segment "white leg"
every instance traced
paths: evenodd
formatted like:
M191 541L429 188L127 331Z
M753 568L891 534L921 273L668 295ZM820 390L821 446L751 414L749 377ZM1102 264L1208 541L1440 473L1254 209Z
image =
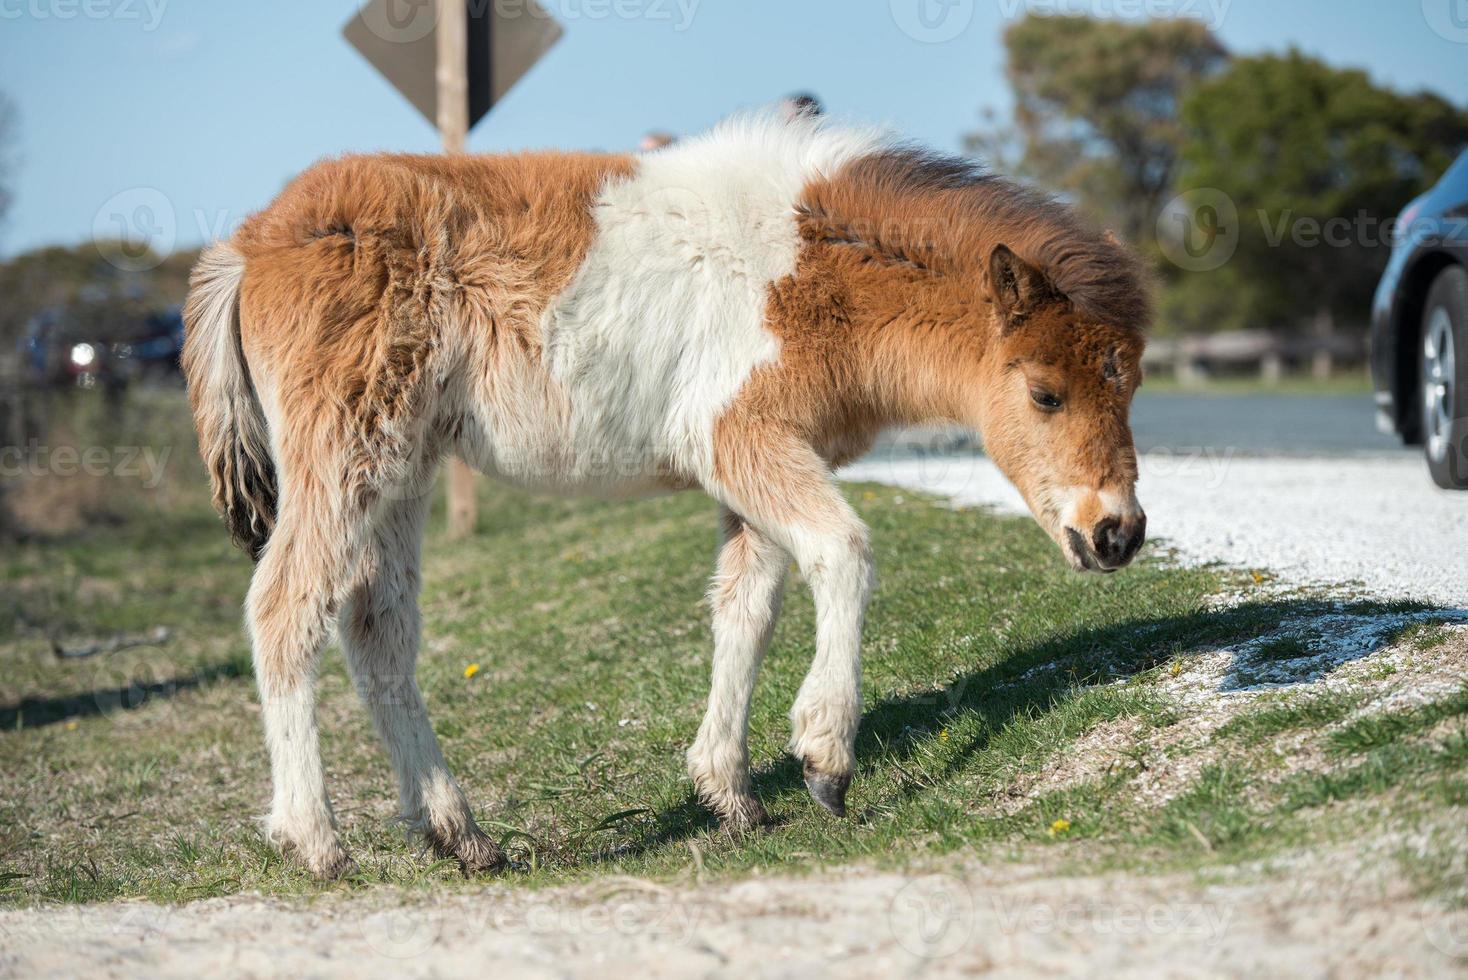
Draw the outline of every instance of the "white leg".
M838 531L815 534L796 532L791 548L813 591L817 618L817 653L790 711L792 734L789 751L803 762L806 785L817 801L838 815L845 814L845 797L855 765L854 745L861 715L860 650L864 614L872 586L873 568L866 529L852 513L849 525Z
M806 785L816 800L837 815L845 814L845 796L855 764L854 745L861 712L860 681L860 643L865 610L872 586L873 567L866 528L841 495L822 459L798 440L773 436L745 440L736 457L726 462L726 471L740 476L718 488L728 504L793 556L812 589L817 615L817 654L791 708L792 736L789 751L803 761Z
M401 817L411 830L421 835L439 857L456 857L466 873L495 869L506 863L503 851L476 825L466 799L447 767L414 676L421 628L418 603L420 551L429 497L388 502L376 521L359 567L355 585L341 611L339 632L358 690L388 751L398 780Z
M297 852L314 874L335 878L350 869L352 863L340 844L326 788L315 717L315 671L320 652L329 639L331 610L343 579L354 528L341 518L332 498L308 484L284 485L280 518L253 577L246 605L246 619L253 646L254 664L272 770L273 802L266 826L268 838L283 850Z
M721 515L724 537L710 594L714 643L711 683L707 710L695 740L687 754L688 770L702 799L717 813L726 829L740 830L768 822L768 817L750 788L748 741L749 709L758 672L778 618L789 559L788 554L732 511L724 509Z

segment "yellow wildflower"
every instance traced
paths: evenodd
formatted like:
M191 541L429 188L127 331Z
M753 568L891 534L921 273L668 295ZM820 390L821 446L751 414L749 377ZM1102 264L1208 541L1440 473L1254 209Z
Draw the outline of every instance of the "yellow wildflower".
M1067 819L1061 818L1056 820L1048 827L1048 832L1050 836L1057 836L1065 833L1070 829L1071 823Z
M480 665L477 663L471 663L464 668L463 675L465 679L470 679L478 673L480 669Z

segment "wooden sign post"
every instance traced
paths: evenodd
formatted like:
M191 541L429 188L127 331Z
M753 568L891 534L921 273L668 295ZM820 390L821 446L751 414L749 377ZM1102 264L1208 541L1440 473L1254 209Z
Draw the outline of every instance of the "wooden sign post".
M467 133L561 36L561 26L533 0L503 6L486 0L371 0L345 25L343 36L438 128L445 154L464 153ZM446 483L449 534L457 538L473 533L476 521L473 471L456 456L447 464Z
M462 0L437 0L438 8L436 83L437 95L437 121L445 154L457 154L464 152L468 129L468 72L467 9ZM458 455L449 459L446 475L447 523L450 538L461 538L473 533L477 519L474 473Z

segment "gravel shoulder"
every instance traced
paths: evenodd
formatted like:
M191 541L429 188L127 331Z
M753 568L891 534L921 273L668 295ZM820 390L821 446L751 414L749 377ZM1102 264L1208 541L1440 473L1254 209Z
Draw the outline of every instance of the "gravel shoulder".
M1468 608L1468 496L1441 491L1431 484L1420 459L1407 454L1329 458L1246 458L1209 450L1193 452L1156 451L1141 455L1138 495L1148 515L1149 536L1173 549L1183 561L1222 563L1272 572L1295 584L1357 587L1377 598L1417 600L1459 610ZM961 505L986 505L1008 513L1026 513L1023 501L990 460L976 456L935 455L920 459L901 446L895 453L874 455L842 471L843 478L884 483L944 496Z
M1413 898L1360 855L1352 852L1237 870L1206 883L1187 877L1113 875L1079 878L1036 867L954 865L903 875L872 871L669 887L628 880L539 892L490 888L473 896L389 906L374 898L324 900L303 908L249 898L209 901L181 908L134 904L0 912L0 971L15 976L365 976L435 977L465 974L526 977L599 976L893 976L1028 975L1215 976L1447 975L1468 965L1468 912L1451 912Z

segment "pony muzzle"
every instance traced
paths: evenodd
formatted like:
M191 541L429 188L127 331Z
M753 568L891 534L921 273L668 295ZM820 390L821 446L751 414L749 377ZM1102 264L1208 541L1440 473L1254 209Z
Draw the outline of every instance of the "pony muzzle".
M1124 567L1132 561L1145 541L1146 515L1139 510L1130 513L1104 516L1086 531L1068 525L1064 527L1063 549L1074 568L1085 571L1112 572Z

